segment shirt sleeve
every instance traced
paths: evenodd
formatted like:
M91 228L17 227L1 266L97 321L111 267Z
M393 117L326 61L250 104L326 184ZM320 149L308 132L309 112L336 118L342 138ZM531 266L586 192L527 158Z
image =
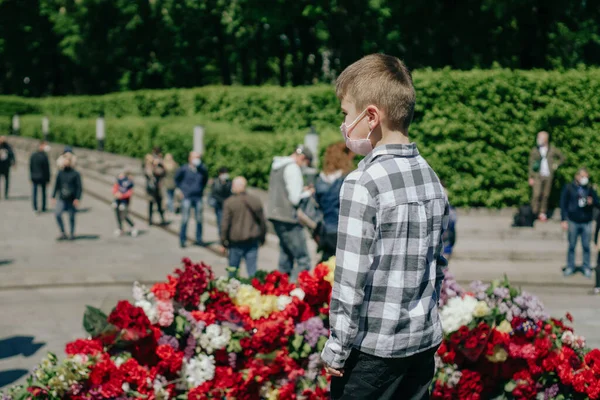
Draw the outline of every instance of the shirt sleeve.
M304 182L301 169L296 163L292 163L284 167L284 178L288 194L288 198L293 205L296 206L299 204L301 197L303 189L303 184Z
M365 295L364 291L369 270L374 260L373 247L375 243L377 206L375 200L371 195L366 187L354 181L346 181L341 190L337 253L330 312L330 329L331 333L321 355L324 362L334 368L343 368L349 355L358 330L361 306Z
M444 245L443 241L444 233L449 229L450 215L450 206L448 201L446 198L444 208L444 212L442 218L442 229L440 237L440 242L438 246L438 257L436 265L436 277L435 290L438 295L438 299L441 294L441 290L442 284L445 276L443 268L448 266L447 260L443 257L443 249Z

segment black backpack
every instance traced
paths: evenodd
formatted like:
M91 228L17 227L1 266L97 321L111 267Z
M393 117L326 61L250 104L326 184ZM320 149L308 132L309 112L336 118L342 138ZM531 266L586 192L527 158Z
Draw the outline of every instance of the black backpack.
M534 214L531 206L529 204L520 206L518 212L515 214L514 219L513 227L533 227L536 217Z

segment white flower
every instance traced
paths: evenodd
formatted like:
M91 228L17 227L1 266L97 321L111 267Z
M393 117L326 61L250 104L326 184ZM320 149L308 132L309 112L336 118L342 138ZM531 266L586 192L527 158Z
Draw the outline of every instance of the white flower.
M136 281L133 286L132 293L133 291L133 298L136 302L145 300L145 295L146 297L147 290L145 286Z
M121 357L117 357L114 361L114 364L118 367L119 367L126 361L125 359Z
M578 349L582 349L585 347L586 341L584 337L582 336L575 335L573 332L569 331L565 331L561 337L561 341L565 344L571 347L576 350Z
M73 356L72 359L76 364L86 364L88 361L88 357L87 355L77 354Z
M448 334L458 330L461 326L469 324L473 318L473 313L478 303L477 299L471 296L466 296L463 298L459 297L451 298L444 307L440 310L440 317L443 329L446 334Z
M155 305L153 305L150 301L146 300L140 300L142 301L137 301L135 302L135 306L142 308L144 312L152 324L156 324L159 320L159 316L158 311Z
M293 302L292 297L283 295L277 298L277 306L280 311L282 311L291 303Z
M184 373L185 379L188 384L188 387L193 388L202 385L203 383L214 379L215 369L214 357L203 354L198 355L198 357L192 358L184 365Z
M300 299L300 300L304 300L305 296L305 292L300 288L296 288L290 292L290 296L296 297Z
M199 335L199 343L201 348L205 350L208 354L212 354L215 350L219 350L225 348L229 343L231 339L231 330L216 324L210 324L205 330L205 332Z
M129 392L130 388L130 387L129 383L125 382L122 385L122 390L125 392Z

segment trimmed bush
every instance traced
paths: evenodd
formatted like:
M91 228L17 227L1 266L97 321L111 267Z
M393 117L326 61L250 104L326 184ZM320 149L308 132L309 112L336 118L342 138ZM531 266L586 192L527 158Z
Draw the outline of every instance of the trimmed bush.
M414 77L417 94L417 104L410 137L417 142L422 153L448 185L452 201L457 206L503 207L517 205L528 201L530 190L527 184L527 167L529 151L534 144L536 131L547 130L552 134L553 143L562 149L567 157L567 164L557 172L553 197L555 201L561 185L571 179L578 166L587 165L593 176L600 171L600 160L596 153L600 142L600 69L565 71L511 71L507 70L473 71L415 71ZM158 141L166 143L182 159L191 145L191 134L175 135L177 131L191 132L192 116L197 116L207 127L207 163L245 165L243 171L253 177L250 183L263 187L268 178L268 158L293 150L293 143L300 142L310 123L314 124L322 135L322 147L340 137L337 128L343 119L332 86L285 88L268 87L207 87L192 89L129 92L99 96L56 98L25 101L47 114L91 118L103 111L108 117L149 117ZM119 152L132 153L124 143L116 146ZM235 150L252 145L256 150ZM258 157L256 166L253 159L238 157ZM8 100L0 97L0 104ZM10 108L0 105L0 110Z

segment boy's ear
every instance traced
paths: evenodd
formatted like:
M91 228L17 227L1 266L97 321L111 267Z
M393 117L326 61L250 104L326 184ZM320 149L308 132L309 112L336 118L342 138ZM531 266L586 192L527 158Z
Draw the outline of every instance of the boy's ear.
M367 105L367 117L370 130L371 129L376 126L381 122L381 111L377 106L373 105L369 105L368 107Z

